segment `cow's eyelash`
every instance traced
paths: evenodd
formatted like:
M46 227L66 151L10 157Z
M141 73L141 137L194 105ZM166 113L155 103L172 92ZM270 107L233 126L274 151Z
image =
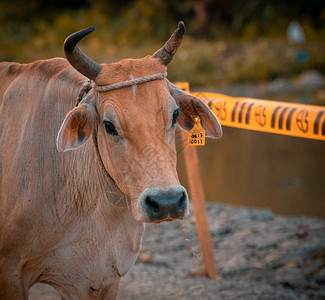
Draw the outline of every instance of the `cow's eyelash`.
M180 109L178 108L174 110L172 120L172 127L174 127L177 122L177 121L179 114Z

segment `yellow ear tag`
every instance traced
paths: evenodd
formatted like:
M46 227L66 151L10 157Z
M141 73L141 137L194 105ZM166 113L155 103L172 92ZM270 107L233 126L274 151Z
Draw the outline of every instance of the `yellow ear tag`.
M189 131L188 132L188 145L195 146L204 146L205 144L205 130L202 128L200 118L198 117L196 117L194 127Z

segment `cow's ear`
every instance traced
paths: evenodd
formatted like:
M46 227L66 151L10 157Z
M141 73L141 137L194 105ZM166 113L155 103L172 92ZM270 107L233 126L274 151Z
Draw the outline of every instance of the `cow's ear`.
M218 120L214 114L211 110L203 101L196 97L192 95L185 92L167 80L166 81L167 87L171 95L172 95L180 109L178 120L178 125L186 131L188 131L192 129L195 123L195 118L198 117L201 119L201 126L205 129L207 137L214 138L220 138L222 135L222 129L220 124Z
M76 107L69 112L66 116L62 124L57 137L57 147L58 151L63 152L76 149L82 146L89 138L93 132L96 118L96 114L90 104L85 103Z
M222 135L222 129L220 124L218 120L214 114L208 106L201 100L191 95L186 93L182 93L174 97L180 109L178 120L178 125L186 131L192 129L195 123L195 118L198 117L201 119L201 126L205 129L207 137L214 138L220 138Z

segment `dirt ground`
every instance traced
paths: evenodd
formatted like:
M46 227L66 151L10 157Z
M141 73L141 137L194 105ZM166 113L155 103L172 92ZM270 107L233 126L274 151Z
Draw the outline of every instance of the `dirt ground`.
M220 279L213 280L198 276L203 268L199 250L199 246L193 213L186 220L147 226L141 253L136 264L122 280L118 296L118 300L153 299L161 300L168 299L190 300L199 299L247 299L251 300L258 299L264 300L279 299L287 300L294 299L325 299L325 219L300 217L284 217L278 216L267 210L240 208L219 204L207 204L207 209L214 250L214 254ZM46 285L38 284L30 289L29 300L56 300L60 298L54 289Z

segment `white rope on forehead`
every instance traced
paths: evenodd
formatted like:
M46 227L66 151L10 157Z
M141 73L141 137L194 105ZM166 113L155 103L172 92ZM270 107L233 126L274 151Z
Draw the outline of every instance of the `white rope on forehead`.
M151 81L157 80L161 80L167 77L167 72L163 73L150 75L144 77L132 79L127 81L121 82L115 84L99 86L96 86L97 91L102 92L104 92L122 88L127 87L134 85L140 84Z

